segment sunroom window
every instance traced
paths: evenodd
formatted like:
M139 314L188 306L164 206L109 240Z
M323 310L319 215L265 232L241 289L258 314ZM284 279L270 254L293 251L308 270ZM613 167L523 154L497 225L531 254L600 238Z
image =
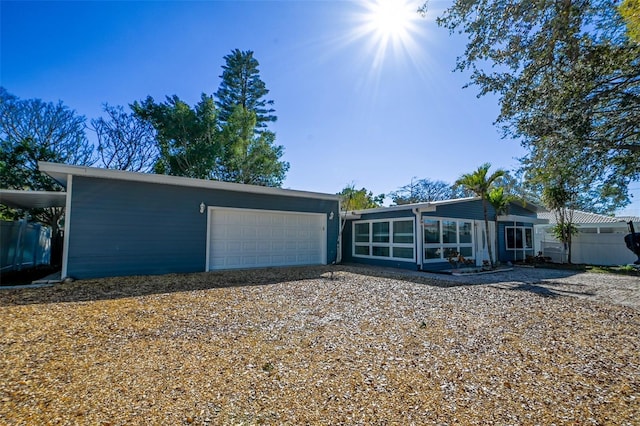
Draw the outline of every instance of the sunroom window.
M362 221L354 222L353 227L353 256L358 257L381 258L410 261L415 259L414 246L414 221L410 219L392 219L390 220L380 220Z
M390 226L389 222L372 222L373 233L372 240L375 243L389 243L389 226Z
M466 258L471 258L474 256L473 241L473 223L469 221L453 219L437 218L428 218L423 220L423 230L424 256L425 262L432 262L445 260L460 255Z

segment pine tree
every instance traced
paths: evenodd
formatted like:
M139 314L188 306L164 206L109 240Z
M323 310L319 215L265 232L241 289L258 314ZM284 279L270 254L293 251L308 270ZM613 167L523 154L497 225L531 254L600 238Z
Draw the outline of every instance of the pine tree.
M272 114L276 111L272 107L274 101L263 99L270 92L260 77L258 68L259 64L253 55L253 51L242 51L236 49L224 57L226 64L222 66L223 72L221 76L222 81L215 95L219 121L222 126L226 124L234 112L236 106L240 105L247 111L255 113L256 117L256 128L260 131L266 128L269 122L275 122L277 117Z

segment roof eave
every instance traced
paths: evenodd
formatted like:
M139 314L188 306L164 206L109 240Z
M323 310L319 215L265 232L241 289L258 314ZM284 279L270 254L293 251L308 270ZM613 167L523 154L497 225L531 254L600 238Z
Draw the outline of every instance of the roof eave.
M25 209L59 207L64 207L66 203L66 192L44 191L16 190L0 189L0 203L11 208Z
M68 176L80 176L94 178L109 179L191 187L270 195L276 195L322 199L336 201L340 200L340 195L269 187L236 183L207 180L165 175L106 169L92 167L69 165L47 162L38 162L39 170L45 173L62 185L66 187Z
M392 206L373 208L369 209L353 210L352 213L356 215L369 214L376 213L393 211L410 210L417 210L427 212L432 212L436 211L435 206L430 203L416 203L412 204L405 204Z
M499 215L497 218L498 222L519 222L537 224L549 224L549 219L543 219L531 216L513 215Z

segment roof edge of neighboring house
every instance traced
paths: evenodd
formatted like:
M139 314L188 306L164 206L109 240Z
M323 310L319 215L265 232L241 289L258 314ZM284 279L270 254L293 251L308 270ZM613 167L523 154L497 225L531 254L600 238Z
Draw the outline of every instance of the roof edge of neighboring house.
M581 225L614 225L618 224L622 225L627 223L630 220L635 219L632 217L620 217L610 216L578 210L572 210L573 214L572 224L573 223L578 226ZM555 217L552 211L547 211L538 213L538 217L548 219L550 224L555 224L556 222Z
M333 194L269 187L255 185L199 179L175 176L107 169L85 166L70 165L48 162L38 162L39 170L48 175L66 188L68 176L76 176L127 181L179 186L259 194L288 196L339 201L341 196Z

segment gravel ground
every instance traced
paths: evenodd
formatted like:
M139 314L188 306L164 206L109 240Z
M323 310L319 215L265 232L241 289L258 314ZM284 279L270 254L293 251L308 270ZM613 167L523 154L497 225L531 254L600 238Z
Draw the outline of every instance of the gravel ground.
M458 276L448 276L420 273L430 278L444 280L456 285L473 284L488 284L498 288L528 291L551 297L564 297L568 296L633 307L640 309L640 277L636 276L601 273L580 272L564 270L524 267L515 267L508 271L485 274L474 274Z
M539 270L523 270L471 277L443 277L420 273L397 273L382 269L339 266L102 279L67 283L48 288L0 291L0 424L244 424L527 424L634 425L640 417L640 310L637 306L639 279L602 274L568 274L558 270L539 277Z

